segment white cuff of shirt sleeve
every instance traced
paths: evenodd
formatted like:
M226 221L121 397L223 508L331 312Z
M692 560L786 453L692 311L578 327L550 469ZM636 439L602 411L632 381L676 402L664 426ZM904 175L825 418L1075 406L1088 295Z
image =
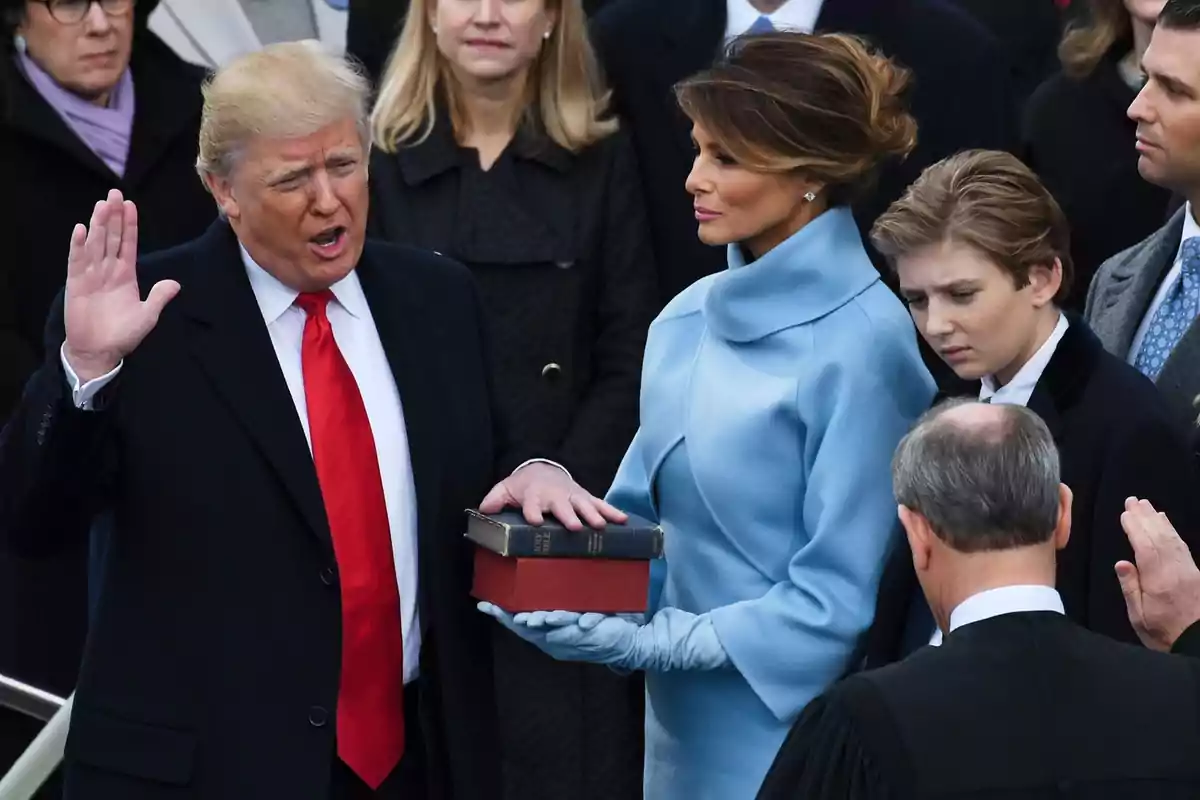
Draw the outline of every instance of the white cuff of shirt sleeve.
M570 472L562 465L552 460L541 458L536 458L525 461L513 470L512 475L527 466L536 463L543 463L555 467L565 473L570 480L574 480Z
M96 395L118 375L122 367L123 362L119 363L115 368L106 374L91 380L81 385L79 377L70 365L66 357L64 344L60 350L60 358L68 384L71 389L73 403L77 409L89 411L93 409L93 401Z

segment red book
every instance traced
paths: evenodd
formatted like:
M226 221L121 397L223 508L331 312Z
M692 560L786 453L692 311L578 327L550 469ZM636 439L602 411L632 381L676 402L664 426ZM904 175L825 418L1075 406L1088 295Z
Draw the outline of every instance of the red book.
M588 558L506 557L479 546L475 547L473 597L490 602L510 613L545 610L610 613L640 613L646 611L650 572L650 561Z

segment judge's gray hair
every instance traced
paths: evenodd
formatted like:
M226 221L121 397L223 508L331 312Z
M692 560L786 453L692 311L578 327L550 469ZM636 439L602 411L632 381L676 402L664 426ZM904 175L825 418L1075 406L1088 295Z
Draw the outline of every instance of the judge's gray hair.
M370 141L368 110L370 84L361 72L345 59L327 52L318 41L309 40L274 44L235 59L215 73L206 83L203 90L204 103L200 129L197 169L201 176L229 177L241 153L254 137L300 138L347 119L355 119L366 151Z
M896 502L925 517L938 538L960 553L1011 549L1049 541L1056 529L1059 516L1060 457L1052 436L1042 419L1024 407L1013 405L985 405L971 401L955 400L938 405L922 417L898 447L893 460L893 488ZM968 415L958 412L966 406L977 406L986 413Z

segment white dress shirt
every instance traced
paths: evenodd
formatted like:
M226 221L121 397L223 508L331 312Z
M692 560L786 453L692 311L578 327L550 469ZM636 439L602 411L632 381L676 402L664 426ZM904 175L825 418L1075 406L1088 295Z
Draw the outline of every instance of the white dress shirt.
M979 400L1000 404L1027 405L1037 383L1040 379L1069 326L1067 318L1060 313L1058 322L1048 338L1034 354L1018 371L1008 383L998 388L993 375L982 376Z
M334 296L326 311L338 346L358 385L375 441L390 530L396 577L399 590L404 651L404 680L406 684L418 675L420 644L417 603L417 514L416 497L401 398L357 274L353 272L330 288ZM293 303L299 294L259 267L242 248L242 256L253 292L267 327L275 353L311 451L311 439L304 388L301 352L306 313ZM63 364L77 407L88 409L95 394L117 375L121 367L82 386L63 355Z
M727 0L727 18L726 37L727 41L748 31L760 16L766 16L777 30L790 30L809 33L814 32L823 4L823 0L787 0L777 11L765 15L760 12L747 0ZM860 0L840 0L844 2L856 2Z
M1172 266L1162 281L1132 340L1130 349L1127 355L1127 363L1134 365L1152 320L1171 290L1181 278L1182 268L1182 253L1183 243L1192 238L1200 236L1200 226L1195 217L1195 210L1189 202L1185 209L1184 225L1179 248Z
M1065 614L1065 609L1059 594L1053 587L1042 585L1012 585L989 590L973 595L962 602L950 613L949 632L970 624L1006 614L1043 611Z

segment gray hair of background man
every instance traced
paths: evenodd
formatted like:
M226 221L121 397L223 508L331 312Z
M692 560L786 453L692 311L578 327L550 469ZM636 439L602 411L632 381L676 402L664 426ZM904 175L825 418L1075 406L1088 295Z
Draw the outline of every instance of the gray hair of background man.
M967 415L949 413L967 405L983 405L967 399L943 402L922 416L897 448L892 465L894 494L898 503L925 517L936 535L954 550L966 553L1011 549L1045 542L1051 539L1059 520L1060 461L1057 448L1045 423L1034 413L1016 405L989 405L989 420L961 419Z
M1157 24L1167 28L1178 30L1200 30L1200 0L1168 0L1157 19Z
M204 101L199 138L198 172L228 179L245 147L255 138L302 138L347 119L356 119L366 153L370 143L369 108L370 85L368 79L345 59L327 52L316 40L273 44L234 60L218 71L207 81L203 89Z

